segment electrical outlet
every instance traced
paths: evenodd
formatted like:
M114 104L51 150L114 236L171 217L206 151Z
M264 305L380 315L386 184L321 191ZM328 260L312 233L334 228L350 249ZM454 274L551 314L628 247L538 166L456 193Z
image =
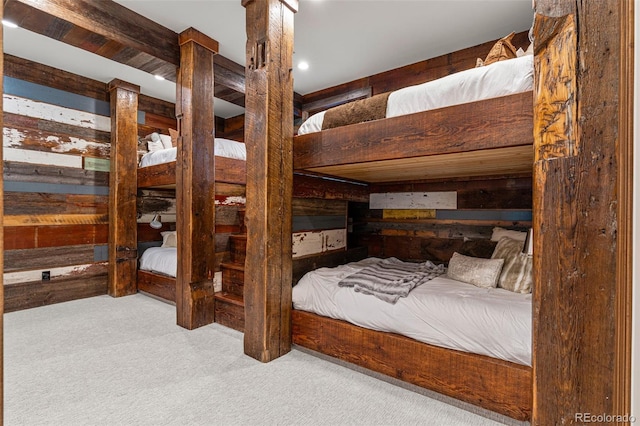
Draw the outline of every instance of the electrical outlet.
M50 271L43 271L42 274L42 280L45 281L49 281L51 276L50 273Z

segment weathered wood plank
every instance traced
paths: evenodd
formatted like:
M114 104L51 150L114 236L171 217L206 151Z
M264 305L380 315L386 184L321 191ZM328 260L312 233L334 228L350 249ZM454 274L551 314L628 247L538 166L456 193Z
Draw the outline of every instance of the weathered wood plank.
M34 193L24 192L7 192L4 214L17 216L32 215L106 215L108 212L108 197L92 195L64 194Z
M88 244L106 244L108 241L108 223L98 225L72 225L50 226L35 226L31 227L27 226L7 227L4 228L4 244L5 250L30 249L36 248L49 247L66 246Z
M297 198L307 198L328 199L369 202L369 190L366 184L344 181L312 175L295 173L293 179L293 196Z
M53 226L58 225L103 224L109 223L109 218L107 214L45 214L36 216L28 215L4 215L4 226L44 226L49 225Z
M33 164L51 166L77 168L82 169L83 166L82 157L74 155L61 154L13 148L3 148L4 161L9 161Z
M246 354L265 363L289 352L291 348L291 228L292 171L293 101L292 59L293 49L293 11L280 0L254 1L246 0L242 2L246 9L247 47L245 139L247 144L247 204L252 207L246 211L248 240L245 273L245 322L244 349Z
M118 297L136 293L137 247L136 223L137 217L136 202L137 186L137 116L139 87L119 80L113 80L109 83L111 118L111 152L109 206L109 294L114 297Z
M41 182L70 185L84 185L109 186L109 174L105 172L96 171L67 167L51 166L39 164L12 162L13 161L4 161L4 180L9 181L32 182Z
M4 287L4 306L5 312L10 312L58 303L107 294L107 273L103 274L89 277L60 279L46 282L32 282L9 285Z
M402 192L370 193L370 209L457 209L457 193L453 191L446 192Z
M102 275L107 273L107 262L100 262L98 263L92 263L60 267L40 268L33 270L10 272L4 273L4 281L5 285L11 285L19 283L43 281L42 276L43 269L49 270L50 274L50 280L73 278L90 277L98 275Z
M5 112L4 130L5 134L12 129L18 129L18 131L30 132L36 135L43 134L54 134L58 137L67 137L71 136L92 142L98 147L101 154L108 153L110 142L110 133L92 128L88 127L79 127L73 124L70 124L22 115L18 115ZM7 146L7 140L3 143Z
M42 103L17 96L4 94L3 97L3 106L6 112L59 123L106 132L110 131L110 119L108 117L49 104Z
M4 254L5 258L5 272L11 272L28 269L35 267L42 269L83 264L94 262L94 245L75 245L68 246L12 250L5 250Z
M347 234L346 229L334 229L330 230L310 231L293 233L292 238L292 258L296 258L311 255L337 250L342 250L346 248L346 240Z
M307 215L326 216L330 215L341 216L346 216L347 212L347 202L342 200L331 200L319 199L299 198L295 197L292 201L292 212L293 216L303 216Z

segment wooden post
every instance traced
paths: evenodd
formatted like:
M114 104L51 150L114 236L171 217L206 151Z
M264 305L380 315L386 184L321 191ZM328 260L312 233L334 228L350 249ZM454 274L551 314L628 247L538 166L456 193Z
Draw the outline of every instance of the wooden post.
M192 329L214 322L214 286L213 282L215 254L215 188L214 131L215 127L214 106L214 82L213 59L218 49L218 42L191 28L180 33L180 67L178 74L176 112L179 130L176 178L178 257L176 293L177 324L188 329Z
M137 214L136 210L137 180L137 118L139 87L135 85L116 79L109 82L111 119L111 151L110 174L109 209L109 234L108 255L109 259L108 276L108 291L111 296L116 297L137 293L136 271L137 267Z
M617 318L631 313L621 311L620 298L628 297L620 290L619 257L628 255L619 249L619 231L630 232L629 227L620 227L618 181L629 176L620 173L620 115L629 115L620 102L621 53L627 46L621 47L621 0L605 0L581 3L567 0L537 0L534 30L535 64L534 146L535 150L534 181L534 237L533 358L534 388L532 425L589 423L588 415L624 416L635 413L623 412L630 405L619 400L629 393L628 382L615 375L624 374L625 368L616 364L630 343L616 338L617 328L625 323Z
M293 17L298 5L296 1L274 0L243 0L246 12L247 48L245 136L247 147L247 209L246 213L247 233L247 254L245 266L245 323L244 346L246 354L264 363L289 352L291 347L292 229L292 187L293 93L292 66L293 42Z

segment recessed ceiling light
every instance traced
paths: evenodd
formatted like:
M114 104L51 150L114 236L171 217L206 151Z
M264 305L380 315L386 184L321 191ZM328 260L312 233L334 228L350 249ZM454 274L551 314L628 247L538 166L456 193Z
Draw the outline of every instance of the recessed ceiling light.
M166 79L163 76L159 75L154 75L155 79L159 80L161 81Z
M3 25L9 28L18 28L18 25L10 21L6 20L3 19L2 22Z
M302 61L298 63L298 69L303 70L307 70L309 68L309 64L305 61Z

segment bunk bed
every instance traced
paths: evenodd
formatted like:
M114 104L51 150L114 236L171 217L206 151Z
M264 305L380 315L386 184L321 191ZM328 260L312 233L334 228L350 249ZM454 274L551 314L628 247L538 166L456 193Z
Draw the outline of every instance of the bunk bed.
M294 170L318 173L359 181L380 182L450 177L531 172L533 160L532 86L533 68L531 54L468 70L416 86L392 92L387 98L387 115L383 118L318 131L324 123L317 113L304 122L294 140ZM376 96L352 103L376 102Z
M459 177L531 174L533 166L533 130L532 57L527 55L461 73L481 75L493 67L514 66L519 61L525 73L523 84L503 87L491 95L452 101L445 104L344 125L321 128L323 124L301 125L303 131L294 137L294 170L371 183L410 181ZM304 300L309 293L295 286L292 314L292 340L294 344L337 358L394 378L521 420L529 419L532 411L532 373L529 354L498 358L495 353L479 351L469 353L466 348L421 341L386 329L376 330L365 324L353 324L353 314L332 317L326 308L310 309L320 302ZM435 280L438 287L453 288L460 285L453 280ZM442 92L459 92L464 85L440 90L435 97L442 98ZM338 291L335 283L325 283L324 294ZM327 271L319 270L314 277L300 280L305 288L305 280L315 280ZM397 316L400 305L382 316ZM440 81L425 83L420 89L433 88ZM381 312L377 305L364 308L372 312ZM457 81L458 76L448 76L445 81ZM392 100L393 93L388 96L386 108ZM507 294L506 298L521 299L516 296ZM346 270L353 272L353 263ZM339 118L337 122L351 120Z
M138 290L170 302L175 302L177 259L177 239L175 231L164 231L160 233L162 237L162 243L160 247L150 247L141 255L137 274ZM215 164L216 202L226 199L225 195L226 183L231 186L246 185L246 152L244 143L222 138L215 138ZM176 167L177 147L170 147L149 152L142 156L137 173L138 189L175 188L176 180Z

